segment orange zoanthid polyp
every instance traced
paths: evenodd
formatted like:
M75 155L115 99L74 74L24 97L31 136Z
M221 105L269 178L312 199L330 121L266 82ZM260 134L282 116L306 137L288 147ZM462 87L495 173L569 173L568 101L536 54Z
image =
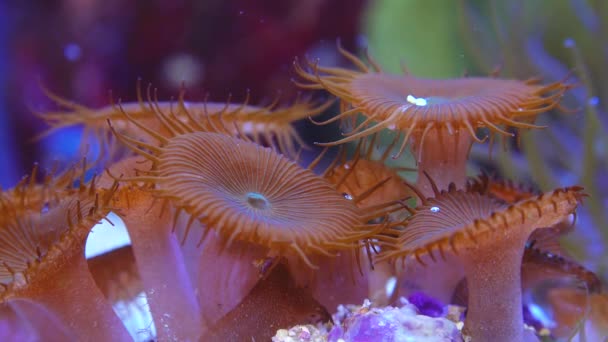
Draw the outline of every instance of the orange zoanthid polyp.
M132 249L141 283L146 293L150 312L157 326L157 337L161 340L189 340L198 338L204 328L196 296L184 267L183 257L180 251L179 242L173 233L173 208L170 203L156 199L150 190L152 185L148 184L141 185L124 182L116 193L112 200L112 207L116 209L128 231ZM100 179L100 186L107 183L111 174L119 174L128 177L138 174L138 169L151 165L137 155L123 159L109 168L108 177Z
M370 213L379 210L388 214L388 216L377 216L377 220L386 220L396 223L404 212L403 207L398 203L410 197L411 191L403 182L397 171L384 164L388 154L384 153L379 157L373 155L377 147L375 136L370 139L361 139L353 155L349 156L342 148L330 164L323 171L322 176L345 198L352 202L363 212ZM358 261L356 254L342 253L329 264L321 265L321 269L309 275L299 271L301 282L316 290L315 297L324 305L329 308L335 308L344 303L352 303L359 302L366 298L373 300L376 305L388 304L385 288L386 281L393 275L392 268L388 264L375 266L373 271L366 261L371 257L371 249L363 248ZM327 148L308 165L308 169L314 169L327 150ZM396 204L394 212L384 210L392 204Z
M264 147L245 137L241 139L233 137L220 130L214 134L201 129L199 121L185 123L173 116L156 111L155 116L168 131L159 132L123 112L127 120L155 139L155 143L145 143L113 130L119 140L152 163L150 170L124 180L150 184L157 197L169 199L178 210L183 210L205 225L205 229L213 229L228 244L234 240L247 241L270 249L279 254L294 253L310 266L315 267L307 258L308 253L329 255L337 249L349 249L358 247L360 239L379 229L377 225L365 223L371 218L382 216L382 210L377 210L370 214L364 213L334 189L328 181L271 149Z
M374 155L377 148L377 135L373 135L370 139L361 139L352 157L348 158L343 148L323 174L323 176L336 187L336 190L355 202L360 207L371 207L385 204L390 201L404 200L412 193L399 174L397 169L389 167L385 163L391 148L386 149L379 157ZM413 169L405 169L410 171Z
M343 112L319 125L362 114L366 119L338 141L320 144L327 146L349 142L388 129L398 132L397 138L404 136L397 155L402 153L410 141L418 163L419 174L418 186L427 197L432 194L430 185L422 175L427 171L440 189L445 189L452 182L462 189L466 179L466 163L471 145L474 141L483 142L477 135L477 128L485 128L492 134L512 136L510 128L532 129L541 127L530 123L537 115L557 107L564 92L572 86L559 82L543 85L536 79L524 81L483 77L470 77L455 79L427 79L413 76L386 74L372 59L370 68L359 58L340 48L341 53L355 64L359 70L352 70L334 67L322 67L315 63L310 63L310 70L305 70L296 61L295 70L307 83L297 83L305 89L324 89L341 99Z
M80 187L68 187L56 198L47 202L29 201L30 207L24 207L22 202L14 202L9 195L4 197L0 204L2 219L0 230L0 263L2 267L0 274L4 289L0 294L0 301L20 314L30 323L30 327L43 339L58 333L66 335L75 340L101 340L128 341L130 337L109 303L96 285L88 269L84 253L86 239L92 227L107 215L110 210L109 204L116 187L105 190L97 190L94 181L88 184L81 183ZM44 320L48 318L57 321L52 324Z
M251 279L258 280L260 275L253 267L253 256L279 261L282 257L292 257L312 270L319 266L316 261L330 260L340 252L350 253L362 248L362 241L387 226L389 222L367 223L371 220L385 215L396 207L395 203L366 212L347 199L326 180L270 148L264 147L246 138L238 139L222 132L213 133L202 130L196 122L185 123L158 112L157 117L168 129L164 132L159 132L125 113L129 121L154 138L154 142L142 142L133 137L114 131L119 140L151 163L135 176L123 178L123 182L146 185L157 199L168 201L178 214L185 212L190 218L184 231L182 243L187 243L191 225L199 243L205 245L201 255L214 248L224 252L221 260L233 262L232 269L242 267L248 275L229 288L223 286L219 291L232 291L232 287L256 285ZM199 269L198 277L202 292L208 282L217 283L218 279L210 279L207 270ZM199 296L202 310L207 310L210 302L216 302L205 293ZM230 277L230 273L213 274L221 279ZM247 291L235 290L241 296ZM201 257L201 264L210 262ZM226 258L229 254L238 258ZM221 303L223 308L229 304Z
M173 199L175 206L185 210L196 217L210 229L223 236L227 243L233 240L243 240L266 247L280 254L293 253L300 256L309 266L313 266L308 260L307 254L327 254L336 249L358 247L357 241L377 228L373 225L365 226L366 218L355 205L336 192L328 182L306 169L265 147L220 134L197 132L172 137L154 156L155 164L149 175L132 178L154 183L157 197Z
M467 280L469 293L464 333L472 337L474 341L523 341L523 329L521 279L521 265L526 243L530 235L535 229L554 225L573 213L584 195L580 187L558 189L508 205L482 194L460 190L452 186L446 191L436 191L435 197L426 199L407 220L403 229L397 232L395 240L386 242L380 260L413 257L419 260L426 254L435 260L438 256L444 257L448 251L462 262Z
M139 128L130 121L124 113L158 132L170 132L174 127L165 126L158 119L157 112L163 113L184 123L195 123L200 131L217 131L234 136L245 134L257 142L264 142L285 153L295 154L296 144L304 144L291 123L320 113L330 106L331 102L316 105L307 99L299 97L290 105L281 105L278 97L271 103L265 106L253 105L249 103L249 92L244 103L231 103L230 97L225 103L206 101L194 102L185 100L185 90L181 91L176 101L159 101L155 90L147 88L147 96L143 96L139 82L137 89L137 102L121 102L97 109L93 109L62 98L45 89L46 94L63 110L36 113L52 127L43 135L46 135L65 127L76 125L83 125L86 132L92 133L104 147L112 142L107 141L110 136L107 120L111 120L115 129L130 136L138 136L150 142Z

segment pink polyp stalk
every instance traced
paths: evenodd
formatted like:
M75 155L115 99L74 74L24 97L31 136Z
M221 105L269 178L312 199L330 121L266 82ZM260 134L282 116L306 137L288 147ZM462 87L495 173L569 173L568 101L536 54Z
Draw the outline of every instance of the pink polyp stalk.
M438 190L447 190L450 183L454 183L458 189L463 188L466 182L466 168L469 153L473 140L469 132L454 130L451 135L446 128L429 129L423 141L423 132L412 134L412 151L418 162L418 176L416 185L426 197L434 197L430 181L424 174L425 171L437 186Z
M7 302L0 304L0 340L5 341L30 341L40 339L41 335L33 324L28 320L26 315L20 313ZM53 324L53 330L57 329L56 327L61 324ZM63 334L64 339L67 335Z
M27 299L15 299L7 302L6 305L12 312L11 316L5 316L3 324L0 334L0 340L5 341L67 341L76 340L76 336L68 331L67 327L55 317L51 311L47 310L44 306Z
M365 251L360 251L359 260L362 266L360 271L354 251L342 250L335 257L321 256L311 256L311 262L319 268L314 270L304 264L299 256L289 256L287 265L291 276L295 281L297 286L310 289L312 295L316 301L331 312L335 311L340 304L357 304L367 298L380 301L373 303L380 305L388 300L384 299L383 292L377 296L374 290L385 288L385 282L391 276L383 271L391 272L381 265L378 274L374 274L368 261L368 257ZM371 288L369 284L373 275L378 283Z
M82 253L73 253L61 266L55 269L46 270L44 278L34 280L23 293L19 293L11 305L15 310L25 315L31 324L38 322L40 318L35 315L43 310L33 310L33 303L39 304L43 308L47 310L51 316L55 316L75 337L79 341L132 341L131 337L110 304L98 288L89 272L86 260ZM45 331L56 331L45 326ZM34 317L27 317L28 313Z
M523 341L523 323L521 277L521 262L528 235L508 233L513 235L495 237L495 242L487 243L474 249L462 251L461 255L464 265L469 293L466 319L465 324L465 334L471 336L473 341L491 341L500 342Z
M185 341L198 339L203 329L200 311L191 282L187 274L180 249L179 243L172 231L172 216L168 208L163 209L160 200L151 207L151 201L143 201L137 206L132 206L122 218L126 225L129 233L134 254L141 278L146 290L147 299L156 327L158 340L174 340Z
M213 231L210 231L198 248L197 267L195 276L197 291L204 321L206 325L211 326L233 309L238 306L261 279L260 269L255 263L266 259L269 249L243 241L234 241L226 248L226 242Z

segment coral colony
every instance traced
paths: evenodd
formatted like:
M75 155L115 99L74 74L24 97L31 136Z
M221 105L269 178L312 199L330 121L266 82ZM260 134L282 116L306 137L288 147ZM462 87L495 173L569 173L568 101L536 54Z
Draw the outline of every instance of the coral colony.
M2 340L128 341L133 339L112 306L134 300L138 293L145 293L158 341L460 341L529 341L565 338L585 328L587 336L606 333L605 296L596 275L575 262L559 245L559 238L575 227L576 209L587 195L577 184L543 193L517 183L483 174L472 178L465 173L469 151L473 143L508 141L520 131L539 128L534 122L537 116L560 107L560 99L571 86L564 82L545 84L535 79L523 81L484 77L442 80L387 74L369 57L363 60L337 46L356 70L295 61L296 84L304 90L323 90L338 98L339 114L321 123L313 117L331 108L335 101L317 103L299 98L289 105L271 104L188 102L181 93L176 101L160 102L152 88L137 87L137 103L115 102L102 109L90 109L48 93L61 109L37 114L55 130L78 124L101 145L101 156L44 173L35 166L29 176L0 195L0 275L2 287ZM86 260L83 247L92 228L112 211L126 224L132 245ZM343 130L341 139L316 143L324 148L308 166L299 160L301 149L307 147L292 124L308 117L317 126L339 121ZM529 292L548 280L561 284L547 290L549 301L542 307L529 299ZM411 150L415 164L392 168L389 162ZM418 173L414 184L401 179L402 171ZM338 151L336 158L325 157L334 145Z

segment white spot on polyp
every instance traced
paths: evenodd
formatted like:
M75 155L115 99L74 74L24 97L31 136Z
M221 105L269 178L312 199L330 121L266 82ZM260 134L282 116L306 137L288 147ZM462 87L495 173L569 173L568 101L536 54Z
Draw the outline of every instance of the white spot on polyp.
M424 98L416 98L416 97L412 95L408 95L406 98L407 102L408 102L417 106L426 106L427 104L427 100Z
M430 208L430 211L435 213L440 211L440 208L436 206L434 206Z

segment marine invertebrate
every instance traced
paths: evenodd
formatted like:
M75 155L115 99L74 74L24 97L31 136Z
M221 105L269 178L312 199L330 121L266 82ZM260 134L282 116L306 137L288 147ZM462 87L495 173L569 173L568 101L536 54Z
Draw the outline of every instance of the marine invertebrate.
M368 139L360 139L352 158L347 158L346 153L340 153L329 167L324 171L323 176L331 183L335 185L337 191L343 193L345 197L352 199L360 207L367 207L375 205L381 205L387 202L405 199L413 194L409 188L405 185L397 172L401 170L388 167L385 163L394 144L387 147L378 159L374 155L375 150L380 148L376 143L378 134L374 134ZM402 170L410 171L415 170L402 168Z
M289 271L285 264L279 263L270 273L267 277L259 282L237 307L225 316L203 338L212 341L220 341L255 340L268 341L274 334L277 327L288 326L295 324L314 324L329 321L331 317L327 311L317 302L313 298L309 289L299 287L289 275ZM274 299L268 304L269 297Z
M527 245L522 260L522 279L525 288L530 288L539 283L548 279L573 279L578 281L582 284L576 284L591 294L601 292L602 284L598 277L592 272L568 256L561 255L543 248L542 244L537 242L537 238L531 237L531 241Z
M342 113L330 121L354 117L359 111L368 116L341 141L360 140L354 159L340 158L321 176L301 166L289 158L295 153L291 132L281 138L270 128L282 118L248 117L249 104L222 104L220 111L209 110L209 103L187 104L182 96L174 103L160 103L149 89L147 102L121 104L83 115L76 106L71 114L50 114L46 117L61 127L60 115L66 116L66 126L91 119L90 130L99 129L99 137L113 151L116 146L125 147L136 156L108 166L108 174L98 184L112 194L109 207L120 210L130 233L143 287L148 292L150 305L161 339L196 339L207 323L212 328L250 311L249 292L280 274L281 281L276 291L283 291L303 272L317 277L310 289L313 294L334 295L336 283L325 275L355 280L358 265L365 277L367 257L373 255L372 243L380 241L382 262L412 254L408 260L424 262L465 252L467 271L476 271L475 284L490 284L472 295L468 328L474 336L484 336L480 316L504 317L500 309L506 309L509 330L517 327L516 303L504 305L507 297L521 294L511 289L515 265L500 265L503 274L496 276L487 271L491 258L471 255L480 249L496 258L498 246L481 246L499 236L510 240L506 259L518 260L518 248L526 231L568 216L582 196L576 187L542 195L536 194L499 200L491 188L456 190L465 183L463 167L470 146L477 138L477 128L485 128L493 135L510 135L513 128L535 128L531 121L540 113L558 106L561 95L570 87L559 82L545 87L531 82L488 80L503 86L501 95L485 102L478 100L473 106L473 119L454 120L471 93L458 93L455 100L444 93L428 94L419 90L440 81L391 76L387 85L380 80L383 72L358 72L312 65L313 72L308 74L309 88L332 88L335 95L354 87L360 96L365 83L389 91L401 83L412 83L411 92L397 94L385 104L369 98L358 102L343 96ZM378 161L371 157L371 149L381 128L400 130L393 143L402 152L413 139L422 175L440 173L440 186L419 176L419 207L412 210L404 228L399 225L403 197L410 193L394 170L383 165L390 152L389 147ZM498 310L487 312L484 305L489 292L506 290L496 301ZM474 78L446 83L462 85L477 84L476 94L483 90L477 83L487 80ZM423 118L398 126L400 116L418 117ZM426 151L431 139L437 138L440 149ZM503 338L508 334L491 324L492 332ZM263 148L264 140L277 142L273 149ZM514 95L517 100L501 102L503 94ZM488 119L500 108L498 124ZM270 295L266 291L256 303L275 304L262 299ZM348 296L351 288L340 288L340 295ZM384 105L393 111L383 117ZM113 188L115 180L122 183L118 190ZM471 200L477 208L464 208ZM441 217L447 211L458 215ZM287 272L282 266L287 258ZM294 117L288 116L288 127Z
M476 177L469 178L467 185L467 190L477 192L489 196L506 203L514 203L540 194L540 191L530 186L525 186L508 179L501 179L496 177L492 177L485 173L482 173Z
M573 330L574 325L572 321L574 316L582 317L586 300L591 300L601 293L601 281L595 274L571 258L543 249L542 242L536 247L537 237L548 231L549 228L539 228L533 233L525 247L522 260L521 270L522 292L525 298L524 309L532 305L537 306L548 300L550 309L548 313L558 324L543 326L555 337L564 337L564 331ZM467 280L463 279L455 289L451 303L466 306L468 295ZM569 307L571 298L569 293L578 293L579 299L577 304L572 304L578 308ZM555 236L551 236L550 247L555 245ZM568 294L563 298L559 298L559 292ZM541 292L540 296L534 292ZM544 299L545 295L548 299ZM554 306L558 308L550 308Z
M127 181L142 181L154 184L157 197L174 199L178 207L189 211L217 233L226 236L228 245L232 240L243 240L266 246L280 254L289 252L297 254L309 267L315 267L305 253L324 254L331 250L358 246L355 242L378 229L375 225L365 226L366 218L347 200L334 191L331 186L308 170L300 167L284 157L256 144L213 133L194 133L175 136L169 139L162 138L162 148L152 148L156 155L151 155L136 147L139 143L120 135L121 140L133 147L135 151L150 159L154 164L149 174L123 179ZM314 215L306 214L314 211Z
M482 142L475 131L479 128L486 128L491 135L512 136L509 128L533 129L541 127L530 123L536 116L559 106L560 99L570 86L560 81L544 85L534 78L525 81L478 77L445 80L427 79L407 75L393 75L382 72L380 66L368 57L371 67L367 66L363 61L339 46L339 51L360 70L318 66L318 62L310 65L313 71L306 71L295 61L296 72L308 83L297 83L301 87L307 89L324 89L337 96L343 101L343 112L333 118L318 124L325 124L361 113L366 118L340 140L319 145L330 146L356 140L388 128L397 131L404 136L397 155L402 153L411 139L413 151L417 158L419 174L418 186L426 196L432 195L431 186L422 175L423 171L429 173L440 189L445 189L452 182L462 189L466 178L465 167L472 142Z
M51 170L46 170L42 176L41 183L38 178L41 176L38 163L34 164L29 174L24 176L14 187L0 192L0 200L6 200L14 204L13 209L19 212L48 210L49 207L57 203L65 196L75 192L74 183L77 182L83 185L85 184L85 174L93 166L87 163L87 158L82 158L81 162L73 164L60 172L56 163Z
M556 327L552 331L552 336L559 338L570 338L576 340L600 341L608 335L608 295L604 293L597 293L589 294L585 291L580 289L566 288L553 288L547 294L547 300L551 314L556 323ZM572 336L574 331L577 336Z
M183 229L183 239L187 238L193 225L198 227L201 235L198 240L203 246L199 259L201 263L214 263L210 268L199 265L196 286L200 286L199 299L203 310L226 312L241 299L258 280L261 271L253 266L253 261L262 258L278 261L283 257L295 256L297 262L316 269L313 257L331 257L341 250L348 252L362 247L361 240L372 235L386 226L388 222L366 223L401 206L394 202L372 207L368 210L358 208L333 188L327 181L270 149L261 146L251 141L233 138L227 135L200 131L196 122L189 125L158 111L156 114L168 133L165 137L124 112L123 113L131 122L156 140L154 144L138 141L114 130L118 139L152 164L149 169L140 171L138 175L122 178L123 182L143 183L156 199L168 200L175 209L175 222L181 213L187 213L189 218ZM226 256L235 253L234 257L225 257L225 262L232 262L231 267L244 270L239 275L239 282L228 290L225 285L216 287L218 291L232 293L231 304L212 305L221 295L209 290L210 281L204 281L208 271L223 263L209 258L209 250L217 250ZM211 284L222 284L231 274L218 269ZM219 316L202 314L210 317L211 322ZM164 228L165 235L172 233Z
M572 278L582 281L587 289L592 293L599 292L602 284L595 274L578 263L568 255L567 251L561 246L559 239L574 229L575 223L575 214L568 216L553 226L540 228L532 232L527 243L522 262L522 276L524 288L532 288L537 283L553 278ZM509 180L504 180L489 176L485 173L471 179L467 185L468 191L474 191L501 201L504 203L511 204L540 195L541 192L530 187L526 187Z
M579 110L577 115L544 117L553 129L522 136L520 148L509 148L498 156L493 164L505 175L512 179L531 179L543 190L569 183L576 183L584 186L590 197L584 208L578 212L579 217L577 230L565 239L574 255L584 260L607 281L606 268L601 266L606 258L608 236L603 228L608 225L605 204L608 187L604 177L608 169L606 149L598 147L608 145L608 75L606 71L607 50L596 50L597 43L605 45L605 29L608 17L603 3L576 0L563 2L556 6L528 6L528 2L519 0L511 3L493 3L488 6L481 6L473 1L461 1L458 5L461 22L452 29L459 32L464 45L462 50L481 71L490 70L493 64L500 60L504 66L503 74L513 77L521 77L525 75L538 75L548 80L559 80L568 70L572 70L571 82L579 85L564 98L564 103ZM565 16L572 18L566 24L549 19Z
M173 216L173 208L169 202L158 200L151 194L151 186L147 184L124 183L112 199L112 207L117 209L128 230L133 252L152 316L156 324L158 338L172 340L197 339L204 328L198 303L184 264L178 241L172 231L174 225ZM146 166L138 156L124 159L111 167L108 172L121 174L125 177L136 176L138 167ZM108 176L100 181L100 186L109 181Z
M0 281L5 287L13 281L15 272L22 273L28 268L33 256L37 259L48 252L48 248L70 228L68 225L62 226L52 221L56 218L60 223L62 211L57 211L56 216L46 215L50 210L83 197L94 198L97 190L95 180L87 185L84 178L87 167L86 158L82 158L82 164L76 164L59 174L54 170L47 172L42 183L36 182L39 171L38 163L34 165L30 174L23 177L21 181L13 188L0 192L0 204L4 215L0 216L0 226L3 227L4 245L3 250L5 254L4 268L0 270ZM52 223L48 226L32 230L40 220L34 215L42 215ZM16 241L24 240L20 244L14 245ZM80 182L77 188L75 182ZM110 187L115 183L111 183Z
M230 98L224 103L207 101L193 102L185 100L186 89L182 89L175 101L159 101L156 91L149 85L143 95L140 80L137 85L137 101L114 104L98 109L92 109L57 96L43 87L44 92L63 110L35 113L52 127L41 135L47 135L62 128L75 125L83 125L85 134L91 134L108 152L121 146L112 143L110 131L106 120L111 120L116 130L131 136L137 136L143 133L137 126L132 124L121 112L125 112L150 128L164 134L165 127L154 112L161 112L189 124L196 124L199 131L222 132L233 136L245 134L258 143L265 143L285 153L296 155L296 145L305 145L292 125L293 122L320 113L329 107L332 101L317 105L300 96L289 105L282 105L278 96L267 106L256 106L249 103L250 95L248 91L243 103L232 103Z
M25 318L33 330L41 337L63 335L70 339L92 339L125 341L129 340L129 336L107 301L97 287L89 272L84 254L84 244L90 229L110 211L110 200L116 190L116 185L105 191L97 191L94 180L87 184L81 182L80 186L67 188L56 201L38 203L43 207L32 206L24 209L22 202L6 197L0 201L2 221L0 231L0 261L3 266L2 275L4 288L0 295L0 300ZM49 326L49 320L57 324Z
M0 304L0 339L8 341L37 340L44 338L50 340L68 340L73 337L62 325L57 318L47 312L40 306L34 303L30 303L22 302L20 308L15 308L6 303Z
M385 205L387 202L405 200L415 194L404 184L396 169L388 167L385 163L391 150L391 146L385 149L379 157L375 156L376 149L379 149L377 142L378 135L375 134L368 139L359 140L353 156L348 158L343 148L327 169L323 172L323 176L336 187L336 190L352 201L361 208ZM330 297L334 300L321 300L322 303L330 308L335 308L338 304L351 303L357 303L366 298L371 299L376 306L387 305L397 293L386 293L386 283L394 274L393 267L386 263L378 263L372 268L364 264L360 271L348 276L346 272L338 272L335 262L332 269L316 272L317 283L337 284L335 278L343 278L340 287L344 289L350 288L349 283L359 284L368 283L365 287L359 285L361 291L365 290L367 294L356 296L346 296L347 291L319 291L326 297ZM400 210L391 214L388 218L393 223L403 219L404 211ZM341 260L343 269L352 269L348 264L354 264L353 260ZM334 278L334 282L321 280L326 275ZM372 250L368 249L363 252L368 255L373 254ZM366 258L362 258L364 263Z
M523 327L521 285L521 262L525 245L531 233L537 228L550 226L562 220L573 212L584 195L579 187L559 189L508 206L482 194L457 190L453 185L447 190L440 191L434 186L435 197L425 199L413 212L406 222L404 229L395 232L397 238L384 243L386 250L378 260L412 257L420 260L421 256L427 255L434 259L438 256L445 257L445 251L450 251L462 262L469 286L469 296L465 330L474 340L523 341Z

